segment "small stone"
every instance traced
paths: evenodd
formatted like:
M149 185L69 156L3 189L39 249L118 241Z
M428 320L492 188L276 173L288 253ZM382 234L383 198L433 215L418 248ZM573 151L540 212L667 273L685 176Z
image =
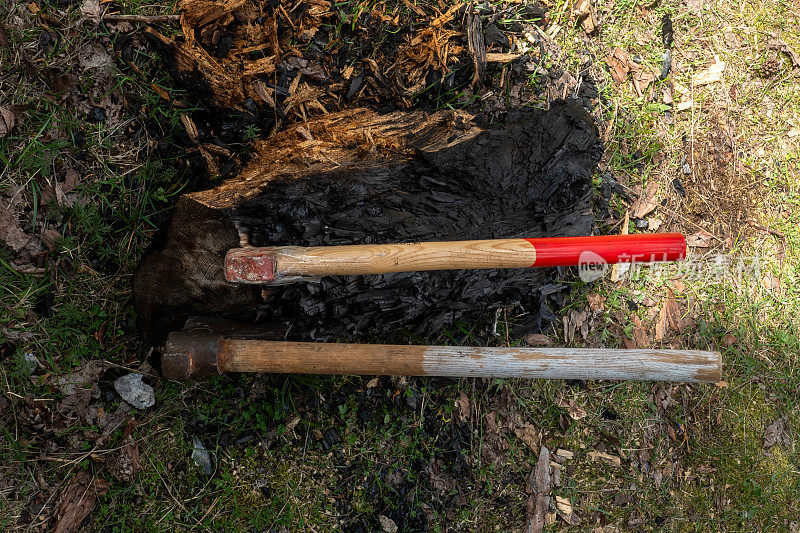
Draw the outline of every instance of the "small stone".
M88 117L90 121L95 122L104 122L106 119L106 114L105 110L101 107L97 106L93 106L90 111Z
M28 374L32 374L40 364L38 359L32 352L28 352L24 354L25 369Z
M200 467L207 476L211 476L214 471L214 461L212 455L204 446L201 440L195 436L193 440L193 444L192 459L196 466Z
M154 389L142 381L142 375L137 373L131 373L117 379L114 383L114 387L120 397L132 406L138 409L145 409L154 405L155 401Z
M390 518L384 515L379 515L378 517L383 533L398 533L398 527L394 521Z

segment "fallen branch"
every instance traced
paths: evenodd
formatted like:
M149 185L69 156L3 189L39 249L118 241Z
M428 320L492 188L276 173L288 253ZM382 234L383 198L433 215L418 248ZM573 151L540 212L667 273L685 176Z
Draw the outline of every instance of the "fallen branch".
M115 22L120 22L124 21L131 22L149 23L178 21L181 17L178 15L143 15L121 14L106 14L102 16L102 21Z

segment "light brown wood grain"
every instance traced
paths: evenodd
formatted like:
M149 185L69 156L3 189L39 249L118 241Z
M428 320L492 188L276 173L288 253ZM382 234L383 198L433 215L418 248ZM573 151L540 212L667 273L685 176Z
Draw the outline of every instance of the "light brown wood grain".
M274 248L277 276L308 276L353 275L416 271L487 268L520 268L532 266L536 260L536 248L524 238L443 242L406 243L383 245L357 245L326 247L284 247Z
M687 382L716 382L721 380L721 356L719 352L692 350L657 350L653 349L623 350L609 349L466 347L289 342L254 340L224 339L220 342L218 364L220 371L245 372L338 374L367 375L429 375L459 377L497 377L575 379L648 380Z

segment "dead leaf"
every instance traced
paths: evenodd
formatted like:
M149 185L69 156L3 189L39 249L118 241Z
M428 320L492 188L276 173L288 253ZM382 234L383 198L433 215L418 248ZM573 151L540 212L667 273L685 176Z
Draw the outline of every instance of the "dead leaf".
M659 313L655 328L655 340L659 341L663 340L666 335L667 327L667 322L666 305L663 305Z
M709 247L714 236L705 230L701 230L701 231L692 235L687 236L686 239L687 246L692 247L706 248Z
M635 63L631 62L630 68L635 89L638 96L642 96L644 92L657 77L657 73L654 72Z
M565 333L565 342L572 342L574 338L576 330L580 330L582 336L584 340L587 338L589 324L586 318L589 318L589 314L585 311L580 311L570 310L567 316L564 317Z
M59 533L66 533L77 531L80 525L94 508L98 498L106 493L109 487L109 482L98 478L93 479L87 471L81 471L74 475L71 481L62 489L56 509L54 532Z
M61 392L65 395L69 395L74 394L78 387L82 388L96 384L102 371L108 368L108 364L101 361L93 360L82 365L75 371L69 374L56 379L56 384Z
M14 127L16 123L16 117L14 111L9 107L4 106L0 106L0 137L4 137L10 133Z
M723 339L723 343L727 346L729 347L737 343L738 341L737 337L731 334L727 334Z
M138 446L130 435L125 437L123 444L119 450L106 462L106 468L114 479L123 482L127 482L131 480L135 474L141 470L141 461Z
M598 294L594 293L590 293L587 297L587 300L589 304L590 311L594 313L603 310L606 298Z
M64 178L62 184L62 191L66 194L72 191L80 182L80 174L72 168L70 167L66 169Z
M379 382L379 378L377 377L373 378L367 383L367 389L374 388L378 386Z
M628 54L618 47L617 46L606 58L607 63L611 69L611 74L613 81L617 84L621 84L626 81L628 74L630 60Z
M641 218L653 211L658 206L657 195L659 188L659 184L656 182L650 182L644 189L632 206L632 218Z
M573 420L580 420L586 417L586 411L580 408L577 404L573 398L567 401L562 399L558 404L561 408L567 409L570 416Z
M527 334L522 337L523 342L530 346L544 347L548 346L552 346L553 342L549 336L541 334Z
M764 448L768 449L779 443L786 445L790 444L786 419L783 417L776 420L767 427L764 433Z
M718 59L720 58L715 58L715 63L704 69L693 74L692 77L692 84L695 86L700 86L722 80L722 73L725 71L726 63Z
M0 239L8 245L13 251L18 252L23 249L30 239L21 226L14 201L9 206L4 198L0 198Z
M664 339L668 330L679 331L682 326L680 319L680 312L676 301L671 292L664 301L659 313L655 329L655 340L659 341Z
M651 231L656 231L661 227L662 223L662 221L656 218L649 218L648 221L648 230Z
M471 411L470 407L470 403L469 399L463 391L461 391L457 400L456 401L459 411L462 420L469 420Z
M761 281L764 288L772 292L781 292L782 283L780 278L770 271L766 271L762 277Z
M96 23L100 23L101 13L101 9L99 0L84 0L84 1L80 9L81 14L84 18L92 21Z
M517 438L518 438L531 449L535 451L538 447L541 440L541 435L530 426L526 426L522 428L515 428L514 432Z

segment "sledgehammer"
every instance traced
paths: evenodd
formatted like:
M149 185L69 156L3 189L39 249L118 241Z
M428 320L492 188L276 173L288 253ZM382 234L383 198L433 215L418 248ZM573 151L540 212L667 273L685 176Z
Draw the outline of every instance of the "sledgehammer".
M286 334L288 328L278 325L249 326L247 331L217 326L214 319L190 319L183 331L170 333L162 357L162 372L167 379L184 380L227 372L295 373L361 375L404 375L462 377L639 380L686 382L718 382L721 378L721 356L719 352L693 350L621 349L434 346L295 342L273 340Z
M280 284L332 275L356 275L433 270L519 268L534 267L595 265L631 262L643 263L682 260L686 253L686 243L683 234L655 234L556 238L528 238L365 245L306 247L287 246L234 248L227 253L225 263L225 280L235 283L262 284Z

